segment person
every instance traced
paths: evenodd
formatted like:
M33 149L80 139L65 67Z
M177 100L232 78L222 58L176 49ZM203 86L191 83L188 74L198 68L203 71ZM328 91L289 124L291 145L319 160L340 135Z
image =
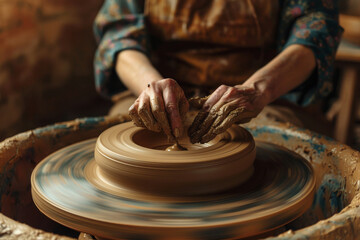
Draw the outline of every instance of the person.
M154 0L106 0L96 18L94 26L96 36L99 43L95 58L96 89L103 95L111 97L126 87L138 97L128 111L136 125L155 131L164 131L171 139L178 138L184 134L184 117L189 108L188 98L195 95L207 96L203 98L195 98L189 102L202 107L189 129L188 134L192 143L206 143L235 123L245 123L256 117L263 108L276 99L281 98L302 106L306 106L328 95L332 89L332 82L334 58L341 36L342 30L338 22L338 9L337 0Z

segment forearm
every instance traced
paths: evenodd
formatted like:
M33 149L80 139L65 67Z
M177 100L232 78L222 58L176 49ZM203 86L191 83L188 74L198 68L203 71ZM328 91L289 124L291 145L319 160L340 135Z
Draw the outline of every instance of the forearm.
M163 78L160 73L156 70L149 60L146 55L141 52L134 50L124 50L119 53L117 57L116 67L116 71L119 77L128 89L131 90L137 97L144 90L149 83L159 80Z
M243 85L255 88L261 93L264 106L268 104L303 83L313 72L316 66L315 56L312 50L302 45L295 44L288 47L262 68L260 69L247 80Z

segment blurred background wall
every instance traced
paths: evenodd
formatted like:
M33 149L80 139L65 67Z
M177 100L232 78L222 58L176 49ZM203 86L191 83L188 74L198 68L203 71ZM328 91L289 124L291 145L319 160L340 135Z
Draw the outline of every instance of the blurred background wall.
M358 0L339 0L340 8L341 13L346 14L358 16L360 13L360 1Z
M107 113L110 103L101 98L95 91L93 76L93 57L96 46L92 31L93 20L103 1L99 0L74 1L70 0L0 0L0 141L4 138L26 130L60 121L70 120L77 117L103 115Z

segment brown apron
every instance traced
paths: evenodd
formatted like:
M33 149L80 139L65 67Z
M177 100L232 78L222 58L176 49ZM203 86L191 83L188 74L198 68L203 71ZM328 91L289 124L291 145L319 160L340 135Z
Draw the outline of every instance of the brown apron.
M205 87L214 88L222 84L235 85L243 82L274 56L274 47L279 7L278 0L147 0L145 7L146 21L149 32L156 46L152 58L155 65L165 77L171 77L183 83Z

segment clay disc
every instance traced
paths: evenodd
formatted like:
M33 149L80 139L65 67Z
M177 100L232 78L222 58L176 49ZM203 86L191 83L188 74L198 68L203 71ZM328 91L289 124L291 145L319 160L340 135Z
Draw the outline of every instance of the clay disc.
M185 198L148 196L145 194L133 195L127 191L119 192L108 192L100 188L89 177L94 165L94 151L96 139L92 139L69 146L54 153L38 164L32 175L32 193L34 202L41 211L50 218L64 225L82 232L87 232L99 237L114 239L231 239L256 235L279 227L295 219L307 210L311 205L315 186L315 182L312 168L309 163L298 155L278 146L268 143L256 142L256 158L254 164L254 173L249 180L240 186L224 192L213 194Z
M177 151L169 152L164 150L173 144L168 142L167 135L153 132L143 128L136 127L133 123L129 122L112 127L103 132L98 138L95 150L95 160L97 164L93 168L90 178L106 191L119 192L125 191L167 196L190 196L214 193L230 189L246 181L253 174L253 164L256 152L254 139L249 132L236 124L207 144L191 144L189 138L183 138L178 141L188 151Z

